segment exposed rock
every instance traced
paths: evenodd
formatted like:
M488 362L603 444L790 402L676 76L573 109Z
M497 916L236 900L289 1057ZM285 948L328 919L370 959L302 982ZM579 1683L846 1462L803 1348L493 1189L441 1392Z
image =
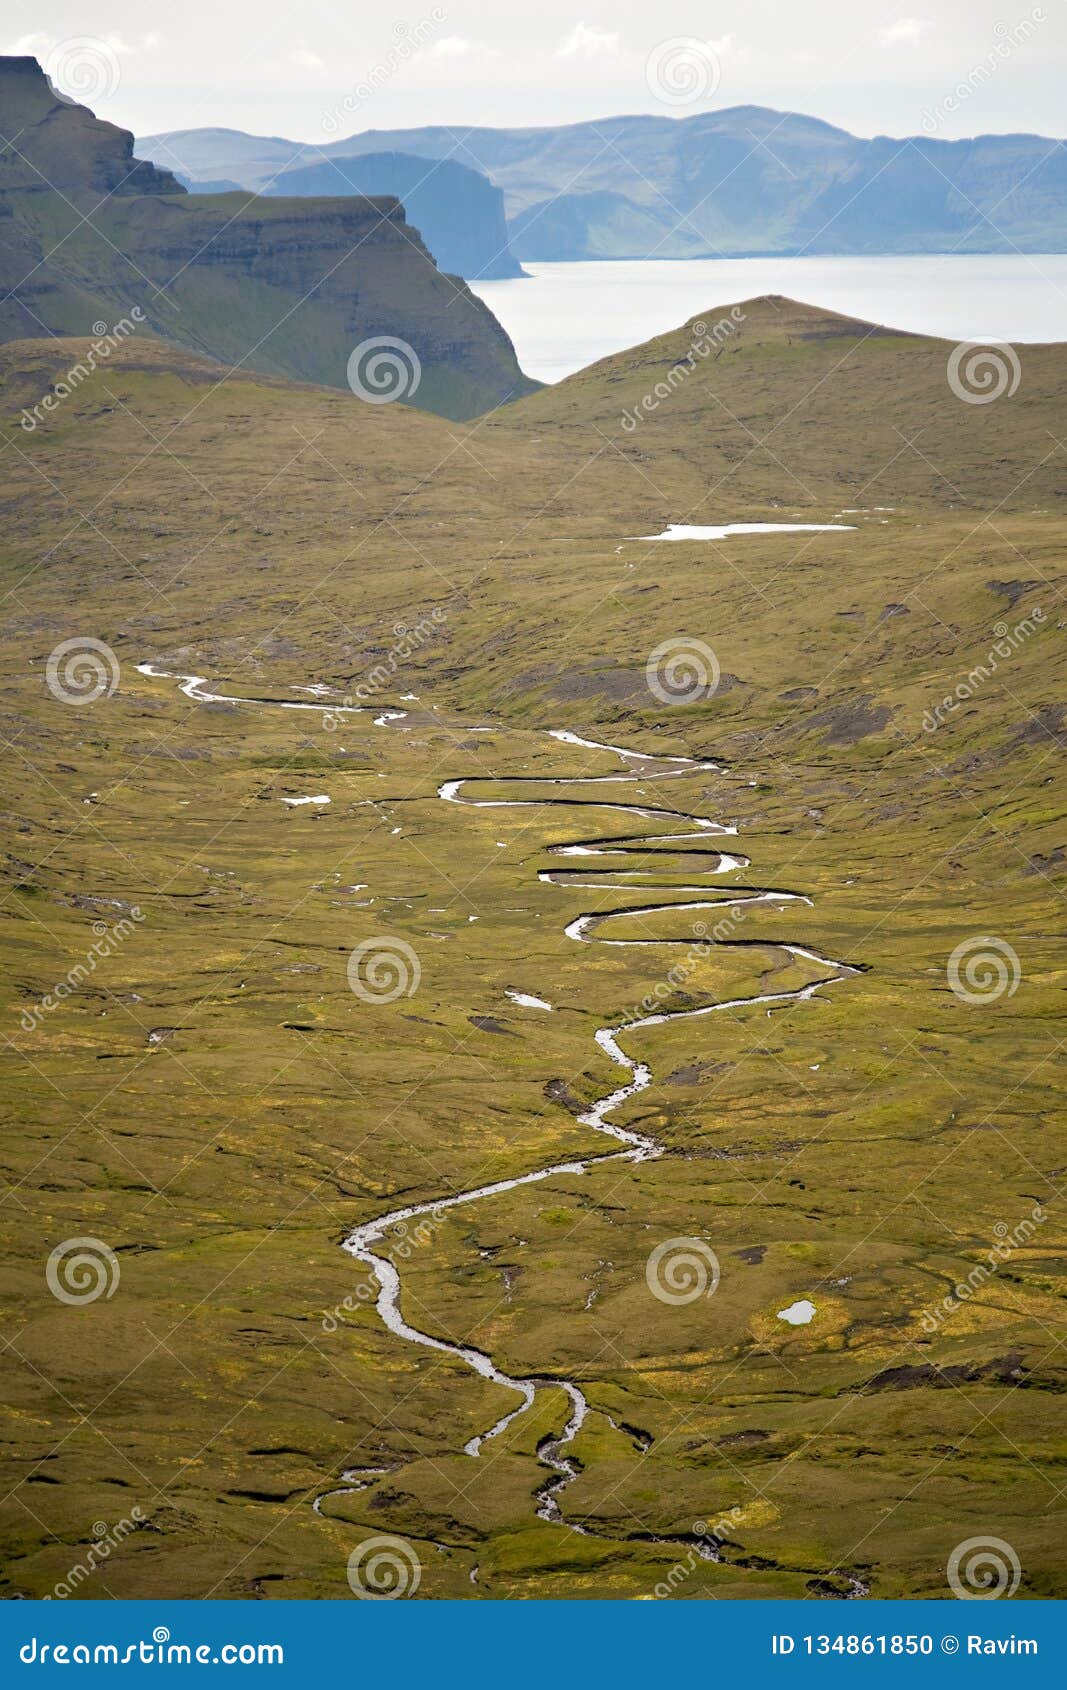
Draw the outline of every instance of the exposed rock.
M543 1094L547 1100L561 1105L575 1115L580 1114L586 1106L571 1090L565 1081L561 1078L553 1078L546 1082L543 1089Z
M876 704L870 696L859 698L847 703L829 707L809 720L809 728L814 731L824 730L827 743L838 745L851 745L863 738L881 731L888 723L893 712L890 707Z
M398 152L386 152L340 156L281 172L263 191L268 194L286 196L386 195L396 198L443 270L462 277L487 280L522 277L525 273L510 252L502 191L480 172L453 159L429 160ZM193 192L208 192L206 184L196 183Z
M1018 601L1027 594L1043 584L1040 580L1028 580L1015 579L1008 581L989 580L986 585L989 590L1007 599L1009 607L1013 608Z
M0 340L103 333L93 324L127 324L123 336L152 334L223 361L272 374L346 388L350 355L364 342L386 336L402 341L404 372L388 391L416 405L454 418L468 418L536 386L520 372L510 340L492 314L463 283L440 272L395 198L295 199L189 195L170 173L134 159L132 136L57 96L35 59L0 59L0 134L18 134L18 144L0 148L0 285ZM381 394L363 369L364 386Z
M468 1018L471 1024L478 1029L485 1032L510 1036L515 1036L512 1030L507 1027L494 1017L490 1016L472 1014Z
M1021 1352L1016 1351L979 1363L967 1363L942 1367L932 1363L899 1366L885 1369L859 1388L865 1393L926 1387L943 1388L984 1379L1013 1386L1023 1383L1027 1372Z

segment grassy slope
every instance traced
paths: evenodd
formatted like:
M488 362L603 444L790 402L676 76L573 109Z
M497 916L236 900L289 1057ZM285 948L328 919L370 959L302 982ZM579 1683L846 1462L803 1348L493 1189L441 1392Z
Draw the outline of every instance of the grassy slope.
M1059 1207L1063 1154L1054 1078L1062 1009L1061 593L1062 348L1026 349L1020 392L989 407L964 407L945 388L945 346L878 335L777 301L748 308L748 329L630 434L617 419L685 353L687 331L611 361L462 434L432 417L236 376L142 341L31 435L9 427L3 723L13 769L3 943L15 1064L9 1096L11 1389L7 1566L12 1589L45 1593L85 1551L94 1521L149 1514L84 1593L346 1595L345 1557L369 1531L400 1531L418 1543L425 1595L647 1595L681 1553L649 1542L737 1508L723 1565L699 1562L679 1594L805 1595L858 1576L878 1595L943 1593L946 1555L964 1537L994 1532L1018 1550L1026 1595L1061 1593ZM559 1098L599 1096L614 1080L591 1035L661 981L674 953L577 947L561 931L577 910L635 900L539 884L546 844L616 827L610 816L444 809L433 793L446 776L614 772L613 762L527 733L539 723L728 760L727 772L652 790L670 804L740 821L752 867L729 881L806 891L815 907L749 917L744 936L784 936L870 968L817 1003L661 1028L637 1038L658 1079L628 1110L676 1152L641 1168L562 1179L453 1215L403 1266L407 1305L421 1324L479 1342L510 1368L580 1376L594 1407L655 1438L647 1456L597 1412L578 1441L585 1471L564 1505L608 1534L584 1540L533 1518L537 1439L566 1413L549 1395L476 1465L458 1452L506 1403L468 1372L398 1344L359 1306L331 1333L320 1322L362 1279L336 1241L396 1196L421 1198L600 1146ZM193 703L132 667L144 657L224 678L240 693L324 680L347 692L434 605L447 618L378 700L417 693L405 731ZM119 1249L123 1283L113 1299L70 1310L46 1293L42 1261L54 1242L87 1232ZM47 652L78 632L111 642L124 667L118 693L83 711L59 705L42 684ZM724 1265L715 1299L667 1310L645 1292L644 1261L654 1242L706 1235ZM676 633L711 643L726 677L713 700L671 710L644 686L646 653ZM350 947L382 931L407 938L424 965L416 997L369 1010L346 989ZM945 959L959 940L988 932L1012 943L1023 966L1018 992L994 1005L964 1005L946 988ZM83 954L114 901L139 903L147 919L83 991L24 1034L18 1015ZM859 531L662 547L624 543L671 520L828 520L846 505ZM920 1318L1038 1199L1051 1219L932 1340ZM772 951L717 952L671 998L680 1005L799 979ZM924 734L923 714L989 651L995 625L1041 607L1045 622L945 726ZM5 347L5 415L34 400L76 349L41 343ZM360 1496L308 1506L348 1465L394 1469ZM775 1311L810 1292L820 1311L810 1328L787 1329ZM284 808L280 795L324 791L334 799L324 816ZM560 1007L535 1021L503 996L512 985ZM641 936L693 932L680 912Z

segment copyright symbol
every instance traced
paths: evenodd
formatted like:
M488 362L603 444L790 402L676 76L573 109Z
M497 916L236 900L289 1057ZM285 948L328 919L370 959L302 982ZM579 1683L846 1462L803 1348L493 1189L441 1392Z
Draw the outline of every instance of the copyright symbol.
M947 1655L951 1655L956 1653L960 1647L958 1638L954 1635L948 1634L941 1639L941 1648L943 1653Z

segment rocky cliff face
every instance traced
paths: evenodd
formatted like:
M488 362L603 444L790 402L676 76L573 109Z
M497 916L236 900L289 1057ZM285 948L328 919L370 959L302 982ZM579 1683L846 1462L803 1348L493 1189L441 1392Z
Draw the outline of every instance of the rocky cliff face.
M2 108L2 135L13 139L0 141L0 190L5 194L18 191L34 194L151 195L180 194L184 190L171 172L134 157L132 134L95 117L91 111L59 96L34 57L8 57L0 59L0 104Z
M397 152L383 152L349 157L343 156L282 172L263 191L272 195L384 195L396 197L443 269L463 277L486 280L520 277L525 273L510 252L502 191L475 169L448 159L433 161ZM205 182L192 185L193 192L210 192Z
M190 196L169 172L135 159L131 135L58 98L35 59L0 59L0 133L18 137L0 150L0 338L89 334L95 323L113 324L139 306L149 331L230 364L339 387L347 386L350 354L364 341L383 336L403 341L421 367L421 381L402 389L411 402L451 417L469 417L530 389L503 328L463 282L440 271L395 198L261 199L245 194Z

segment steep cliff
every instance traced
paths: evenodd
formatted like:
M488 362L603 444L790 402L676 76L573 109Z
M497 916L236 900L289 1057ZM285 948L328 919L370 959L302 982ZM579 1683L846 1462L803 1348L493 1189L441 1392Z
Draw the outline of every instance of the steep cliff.
M466 278L486 280L520 277L525 273L510 252L502 191L483 174L453 160L432 161L395 151L331 158L280 173L264 191L272 195L390 195L402 200L406 213L443 268ZM193 191L208 192L207 184L197 183Z
M132 136L57 96L35 59L0 59L0 133L15 138L0 147L0 340L50 333L83 335L141 310L146 330L229 364L345 388L350 356L365 341L387 336L404 342L422 371L417 387L406 381L402 393L415 404L457 419L477 414L531 389L501 325L461 280L440 270L395 198L254 198L243 192L206 196L188 195L172 174L134 158Z

